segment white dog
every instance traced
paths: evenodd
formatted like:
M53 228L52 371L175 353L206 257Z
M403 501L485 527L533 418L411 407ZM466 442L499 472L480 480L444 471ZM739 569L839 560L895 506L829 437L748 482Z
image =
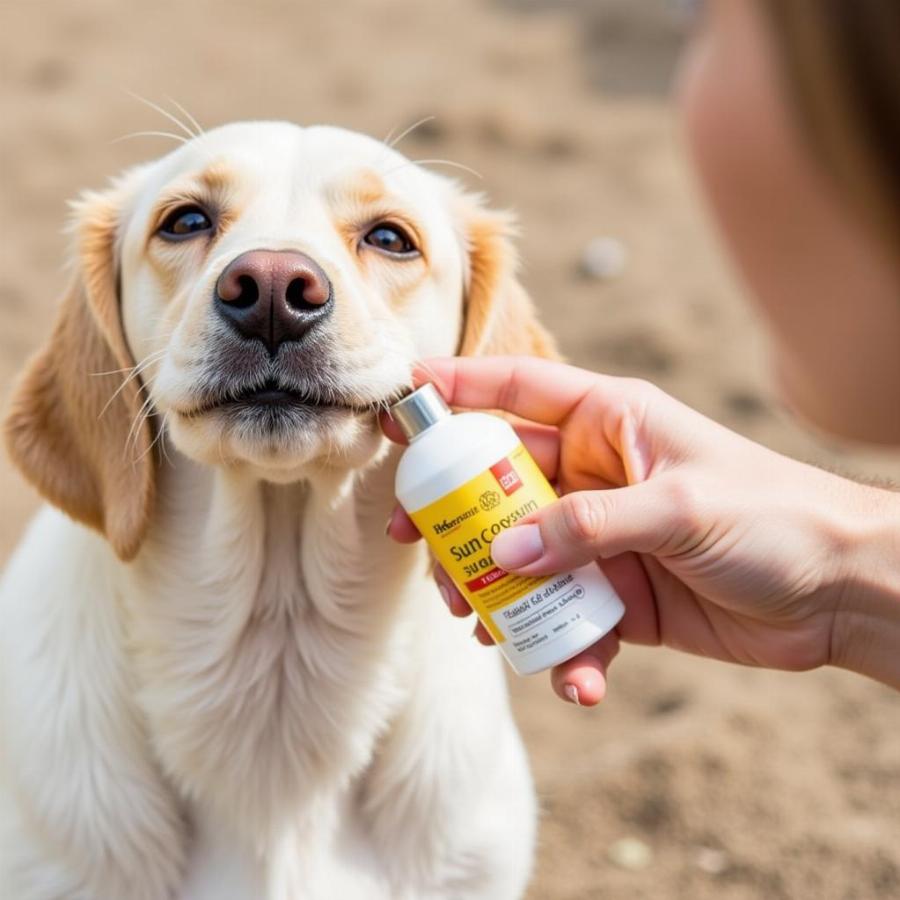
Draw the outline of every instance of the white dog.
M515 277L506 218L377 141L339 129L247 122L217 129L118 179L107 192L86 195L76 206L76 275L45 348L32 360L14 393L5 432L11 457L51 503L39 513L11 562L0 591L0 893L11 900L148 900L482 898L520 897L530 874L536 813L527 760L510 714L499 656L478 646L438 602L423 549L397 546L384 536L396 457L378 429L376 413L408 385L413 361L432 354L553 351Z

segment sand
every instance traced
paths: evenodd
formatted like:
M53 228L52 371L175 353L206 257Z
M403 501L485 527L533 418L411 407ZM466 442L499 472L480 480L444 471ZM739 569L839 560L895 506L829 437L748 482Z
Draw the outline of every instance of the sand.
M164 138L112 141L132 131L166 129L166 121L122 92L128 88L159 102L174 96L208 126L234 119L277 118L340 124L381 137L429 115L437 116L400 145L412 158L449 158L474 168L484 177L463 179L520 215L525 281L570 359L595 369L646 377L718 420L783 452L861 474L900 475L899 459L812 439L784 416L767 380L763 337L716 245L684 159L668 90L682 32L663 0L349 1L331 4L282 0L133 4L105 0L8 2L0 10L0 223L0 387L5 398L11 377L40 339L63 286L65 200L122 168L166 150ZM606 898L779 898L822 900L900 896L900 699L885 689L838 670L792 675L748 670L679 656L671 651L626 648L613 669L609 699L593 712L556 702L542 676L512 684L517 714L529 745L543 808L543 825L531 900ZM7 556L37 501L4 459L0 463L0 555ZM598 235L616 238L628 250L625 272L610 282L587 279L578 272L583 248Z

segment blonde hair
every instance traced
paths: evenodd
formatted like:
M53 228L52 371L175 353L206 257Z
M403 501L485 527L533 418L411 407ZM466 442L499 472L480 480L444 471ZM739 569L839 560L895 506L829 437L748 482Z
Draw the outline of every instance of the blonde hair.
M900 259L900 3L895 0L761 0L774 26L775 38L789 90L801 116L816 155L837 178L849 196L887 238L896 256Z

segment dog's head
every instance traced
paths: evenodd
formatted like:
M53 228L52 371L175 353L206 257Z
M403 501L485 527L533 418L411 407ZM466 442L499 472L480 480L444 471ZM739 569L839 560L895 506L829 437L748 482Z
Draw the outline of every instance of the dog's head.
M414 361L432 354L507 352L548 354L553 350L516 278L507 217L490 212L451 181L418 167L380 142L339 129L274 123L241 123L215 129L156 162L124 174L107 192L86 194L75 207L76 272L47 343L30 363L13 395L5 432L12 457L43 494L72 517L103 531L123 560L135 556L148 526L154 498L157 438L162 428L178 452L207 465L245 467L271 481L306 478L320 466L359 467L374 455L381 440L376 413L408 386Z

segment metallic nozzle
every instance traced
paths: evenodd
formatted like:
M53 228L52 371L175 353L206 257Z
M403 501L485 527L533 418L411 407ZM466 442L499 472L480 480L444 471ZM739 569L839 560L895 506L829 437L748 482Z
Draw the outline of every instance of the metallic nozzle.
M450 416L452 412L435 387L431 383L426 383L391 406L390 413L406 437L410 441L442 419Z

